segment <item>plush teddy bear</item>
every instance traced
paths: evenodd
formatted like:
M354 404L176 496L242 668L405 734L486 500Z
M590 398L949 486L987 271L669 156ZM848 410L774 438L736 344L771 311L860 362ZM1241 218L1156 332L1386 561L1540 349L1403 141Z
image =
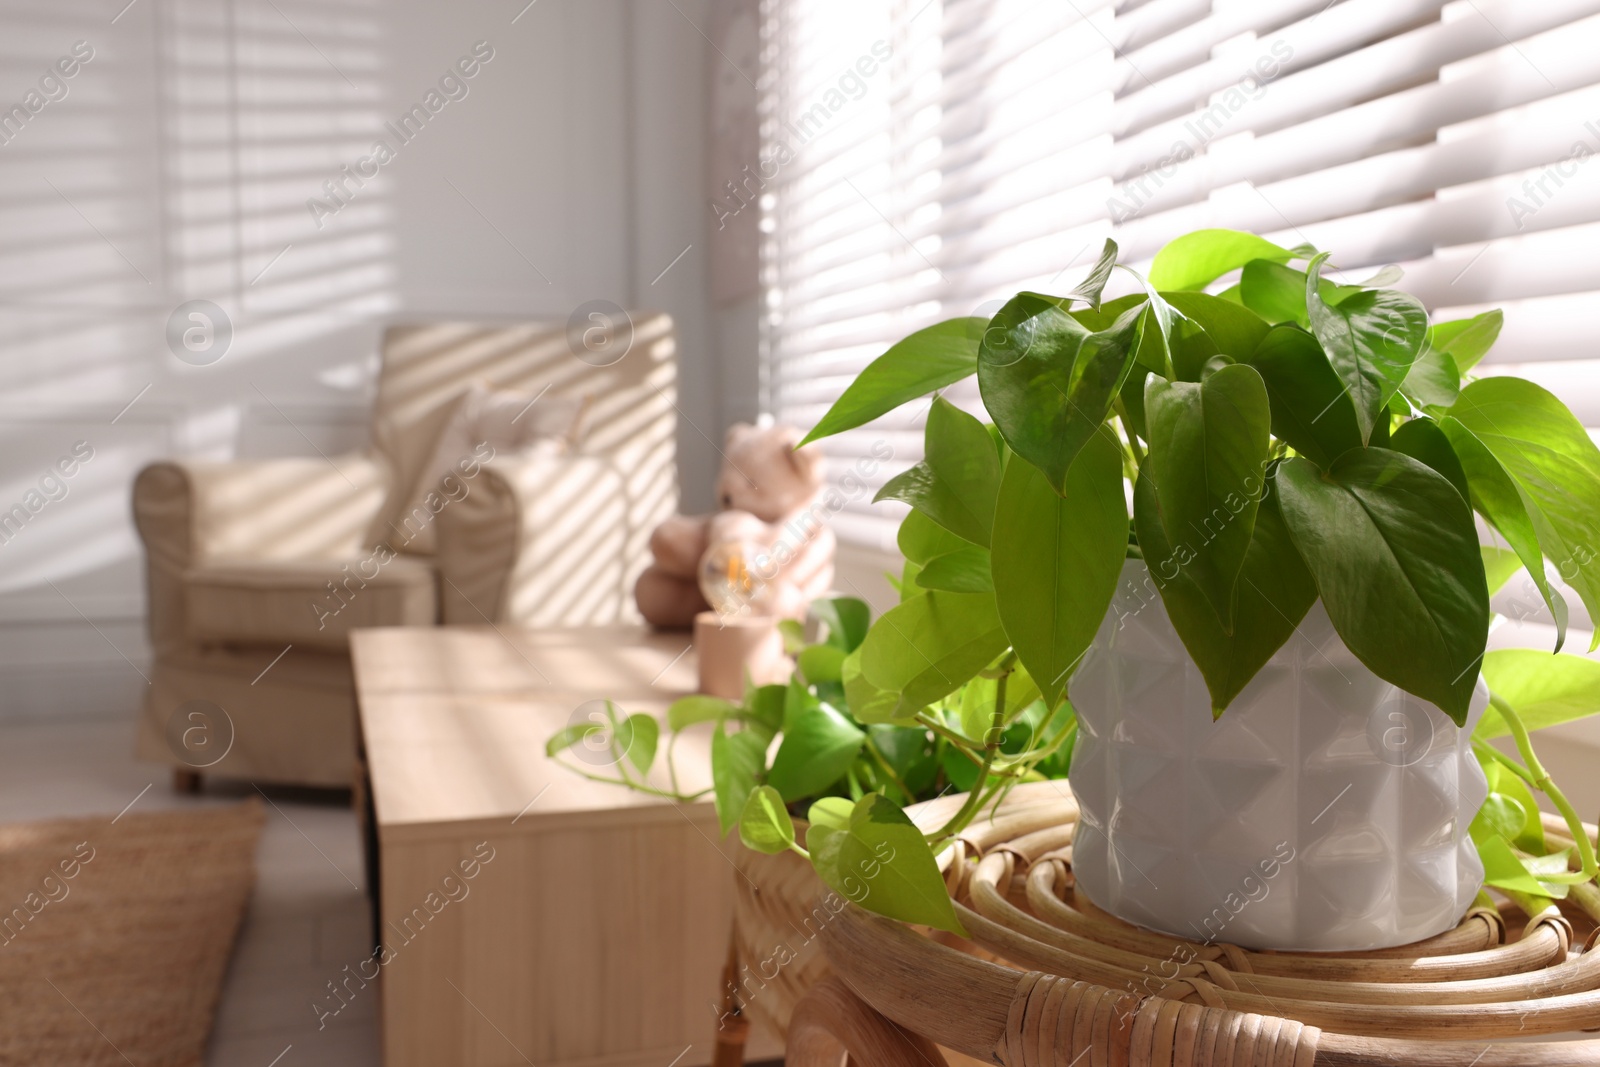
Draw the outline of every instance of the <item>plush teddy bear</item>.
M745 560L753 588L748 603L750 612L786 618L803 619L810 601L827 593L832 584L835 537L824 521L818 499L824 483L824 457L814 445L796 449L802 433L792 427L738 423L727 431L716 492L721 511L711 515L670 517L654 530L650 543L653 561L639 577L634 594L642 616L655 627L689 628L697 614L710 608L697 583L701 560L720 547L742 544L751 558Z

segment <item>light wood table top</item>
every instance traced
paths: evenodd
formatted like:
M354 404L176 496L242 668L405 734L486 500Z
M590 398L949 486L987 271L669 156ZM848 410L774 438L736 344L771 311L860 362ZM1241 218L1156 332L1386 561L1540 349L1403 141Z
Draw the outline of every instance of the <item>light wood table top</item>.
M371 628L351 635L362 730L378 831L382 839L425 836L448 826L452 834L469 822L504 830L508 821L524 832L559 822L561 829L625 820L684 818L678 805L614 785L588 780L544 753L547 740L567 725L584 721L612 698L620 713L640 711L658 714L673 700L694 691L696 668L688 636L623 626L540 631L487 627ZM691 790L709 786L709 732L703 728L686 732L675 748L681 786ZM576 750L564 757L573 765L614 778L615 768L603 763L589 765ZM650 783L664 788L667 737L663 736Z

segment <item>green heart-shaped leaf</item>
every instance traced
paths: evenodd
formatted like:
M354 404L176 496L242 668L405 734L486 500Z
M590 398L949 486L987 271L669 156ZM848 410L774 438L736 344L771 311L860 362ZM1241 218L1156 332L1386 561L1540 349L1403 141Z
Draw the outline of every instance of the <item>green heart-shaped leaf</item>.
M1254 352L1270 329L1269 324L1254 312L1240 305L1205 293L1187 292L1169 292L1164 295L1173 308L1185 318L1202 328L1209 343L1219 352L1244 361ZM1187 373L1175 366L1179 379L1198 380L1198 369L1212 353L1201 354L1205 350L1196 348L1194 358L1198 362L1187 368ZM1184 356L1181 337L1175 344L1174 360L1180 360Z
M999 454L989 432L979 420L940 397L935 397L926 423L924 460L886 482L874 500L898 499L923 512L940 525L965 540L986 547L989 542L1000 470Z
M726 834L738 822L750 793L755 789L757 778L765 767L766 748L770 739L751 729L728 734L723 723L718 722L712 737L711 752L714 799L722 834Z
M659 739L659 724L654 717L643 713L636 713L629 716L619 724L616 733L618 748L642 775L648 774L656 753Z
M801 650L796 658L797 666L807 683L813 686L821 683L842 681L842 664L846 654L845 650L837 646L825 643L811 645Z
M869 724L889 723L897 718L900 701L898 694L879 689L865 678L861 669L862 651L859 647L847 655L841 666L841 677L847 703L852 716L857 722ZM899 717L909 720L914 711Z
M1317 285L1327 252L1313 257L1307 274L1306 299L1311 328L1352 399L1363 442L1370 441L1375 426L1391 397L1396 393L1422 349L1427 329L1427 312L1415 298L1397 290L1363 290L1333 306L1322 299Z
M1295 257L1293 252L1248 232L1224 229L1201 229L1174 239L1161 248L1156 255L1149 272L1150 282L1160 290L1198 290L1229 271L1243 267L1252 260L1263 259L1284 262Z
M740 707L719 697L696 694L675 700L666 710L666 721L669 732L678 732L696 723L721 721L740 714Z
M1503 311L1496 309L1470 318L1435 324L1429 330L1430 347L1450 355L1460 373L1470 371L1488 352L1498 337L1503 324Z
M1271 402L1272 433L1325 470L1339 455L1362 444L1361 433L1349 395L1315 338L1303 330L1289 326L1273 327L1250 356L1250 363L1263 377Z
M740 839L747 848L766 854L775 854L786 851L795 843L794 824L779 793L770 786L762 786L751 793L742 811L739 823Z
M897 694L898 702L892 716L905 719L950 693L996 658L1008 644L993 595L957 593L933 590L907 600L880 617L861 646L862 678L877 689Z
M1440 429L1448 439L1467 479L1470 502L1503 536L1541 594L1556 623L1557 630L1555 652L1563 647L1568 621L1568 607L1563 597L1547 580L1540 541L1530 513L1535 507L1495 456L1472 431L1452 416L1440 420Z
M1135 525L1144 559L1169 617L1207 684L1214 716L1219 716L1269 659L1287 641L1317 598L1316 585L1290 538L1274 493L1269 490L1261 500L1237 586L1236 621L1232 634L1225 633L1209 601L1190 576L1183 555L1175 554L1166 541L1158 497L1151 479L1142 475L1135 485Z
M1522 494L1542 550L1568 584L1578 593L1593 619L1600 620L1600 450L1573 414L1554 395L1532 383L1512 377L1483 378L1467 386L1450 412L1498 460ZM1597 628L1590 650L1600 646L1600 632Z
M1600 713L1600 661L1567 654L1552 654L1530 649L1498 649L1485 654L1483 666L1483 678L1490 691L1513 707L1530 731ZM1485 740L1509 734L1510 729L1491 705L1474 731L1474 737Z
M1109 328L1092 334L1064 310L1033 294L1019 294L996 315L980 349L978 376L984 404L1006 442L1015 453L1044 472L1051 486L1059 493L1073 460L1104 422L1131 366L1140 335L1143 307L1131 307Z
M791 802L821 792L842 777L861 750L866 734L845 716L824 702L795 715L792 721L786 723L785 731L767 776L767 782L781 794L785 802Z
M982 318L957 318L912 333L894 345L865 368L802 441L801 445L862 425L911 400L954 383L975 373L978 345L986 325Z
M905 922L926 925L966 936L957 917L934 856L922 834L901 809L879 793L863 796L851 811L847 825L840 829L831 819L821 822L813 821L807 831L806 844L819 877L834 890L866 910Z
M851 815L856 803L844 797L823 797L814 802L808 810L808 823L814 826L822 826L837 830L844 830L848 828Z
M1269 456L1271 411L1263 376L1250 366L1241 364L1219 368L1200 383L1166 382L1152 376L1146 388L1145 408L1151 446L1146 466L1160 502L1165 539L1175 553L1187 548L1187 576L1203 592L1227 634L1233 631L1235 587L1251 538Z
M1295 323L1303 327L1310 327L1306 299L1306 273L1277 262L1262 259L1247 263L1241 272L1240 295L1242 303L1270 323ZM1319 291L1324 301L1333 305L1361 290L1357 287L1343 286L1324 280L1319 282Z
M1316 584L1336 629L1350 650L1378 676L1423 699L1434 702L1460 726L1465 720L1486 644L1489 615L1488 591L1471 510L1447 479L1416 459L1398 452L1377 448L1352 450L1334 462L1325 475L1306 459L1292 458L1278 466L1275 481L1286 525Z
M929 560L917 574L915 581L920 587L962 593L992 593L994 589L989 550L975 545Z
M897 533L897 545L905 559L910 563L924 564L933 558L968 547L969 542L945 529L919 510L912 510L903 519Z
M1115 265L1118 252L1118 247L1114 240L1108 238L1097 261L1093 266L1085 279L1068 294L1069 298L1083 301L1093 308L1099 309L1101 302L1101 295Z
M815 600L811 604L811 613L827 626L827 641L848 653L855 650L864 638L870 626L871 612L869 605L863 600L853 597L835 597Z
M1546 896L1546 890L1528 871L1502 837L1485 827L1486 831L1481 838L1473 838L1484 867L1484 885L1538 897Z
M1410 368L1401 386L1400 393L1420 409L1446 409L1455 402L1461 389L1461 373L1453 358L1445 351L1426 345Z
M1455 487L1465 502L1471 499L1467 476L1450 440L1437 423L1430 419L1420 417L1409 420L1393 433L1386 447L1412 456L1442 475Z
M1014 461L1007 464L996 509L995 544L991 560L996 602L1006 637L1052 707L1059 701L1067 678L1091 642L1111 600L1126 551L1128 525L1119 446L1108 430L1100 431L1079 454L1068 473L1060 496L1035 467Z

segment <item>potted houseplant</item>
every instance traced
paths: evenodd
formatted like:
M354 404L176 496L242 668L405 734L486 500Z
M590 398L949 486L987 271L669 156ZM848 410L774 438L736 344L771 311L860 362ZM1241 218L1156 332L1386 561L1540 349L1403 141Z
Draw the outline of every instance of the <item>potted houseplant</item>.
M1190 939L1246 941L1264 947L1366 947L1417 937L1456 920L1481 879L1533 915L1558 898L1600 920L1594 849L1572 807L1536 759L1527 731L1600 711L1600 663L1560 652L1567 611L1546 564L1600 617L1600 451L1557 398L1526 381L1469 376L1499 332L1499 313L1435 325L1388 271L1360 286L1323 279L1327 255L1234 231L1203 230L1168 244L1132 296L1102 300L1118 254L1111 241L1083 283L1062 298L1021 292L990 318L953 319L910 334L867 367L810 433L807 442L865 424L899 406L976 375L988 422L935 395L927 417L924 460L890 481L878 496L910 504L898 541L907 559L898 605L874 621L825 608L828 650L801 652L796 682L749 694L741 706L692 697L668 713L668 727L715 719L719 814L752 850L800 853L838 893L887 916L963 933L939 869L939 855L1015 783L1069 764L1083 815L1073 854L1079 884L1097 904ZM859 745L846 767L821 761L841 721L860 733L907 729L975 772L959 809L937 826L919 827L901 809L924 792L891 776ZM1485 651L1492 590L1522 568L1558 623L1557 651ZM655 753L658 723L620 714L551 739L553 753L606 729L619 751ZM1436 896L1401 928L1376 929L1371 898L1409 880L1405 893ZM1576 848L1555 851L1542 836L1534 793L1545 793L1571 828ZM1420 841L1444 858L1420 876L1400 870ZM1348 787L1332 793L1311 769L1344 758ZM1191 890L1152 898L1127 889L1137 879ZM1474 511L1509 547L1480 549ZM1297 917L1298 905L1331 896L1339 911ZM1270 792L1292 816L1277 826L1261 799ZM1187 809L1208 807L1213 825L1197 834ZM1308 944L1313 926L1347 940ZM799 791L791 767L818 767ZM1509 733L1517 758L1488 743ZM1320 675L1324 659L1346 688Z
M1204 230L1167 244L1133 295L1102 301L1118 252L1111 241L1083 284L1063 298L1020 292L989 319L954 319L911 334L866 368L807 438L839 433L975 374L991 426L936 396L927 416L925 459L882 490L936 526L945 543L921 565L922 591L882 617L841 668L850 708L860 721L907 722L970 679L1015 664L1027 672L1051 711L1073 699L1081 730L1070 773L1083 813L1074 855L1079 887L1113 913L1187 937L1286 948L1368 948L1423 938L1457 921L1484 879L1532 907L1559 896L1594 910L1595 850L1527 743L1527 728L1600 710L1600 666L1579 656L1521 651L1485 653L1492 583L1521 566L1564 633L1566 608L1549 567L1600 617L1600 451L1558 399L1525 380L1469 377L1499 332L1499 312L1436 325L1389 271L1358 286L1323 279L1328 254L1227 230ZM1575 852L1546 856L1529 785L1546 793L1574 830ZM812 861L831 855L836 829L812 830ZM1510 547L1481 549L1473 512ZM1485 740L1509 731L1522 758L1505 758ZM888 816L856 805L848 831ZM1194 920L1220 914L1227 931Z

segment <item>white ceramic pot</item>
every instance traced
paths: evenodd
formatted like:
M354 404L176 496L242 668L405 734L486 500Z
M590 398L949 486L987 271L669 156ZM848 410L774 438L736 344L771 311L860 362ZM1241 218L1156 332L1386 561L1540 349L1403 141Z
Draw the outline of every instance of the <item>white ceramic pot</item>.
M1404 944L1448 930L1461 919L1481 885L1483 870L1467 828L1486 795L1486 781L1470 747L1470 731L1488 702L1480 680L1465 730L1456 727L1442 712L1376 677L1344 647L1319 601L1290 639L1214 723L1204 681L1181 643L1143 563L1129 560L1107 618L1071 682L1070 696L1080 724L1069 780L1083 811L1072 850L1077 885L1095 905L1129 922L1194 940L1309 951L1360 950Z

